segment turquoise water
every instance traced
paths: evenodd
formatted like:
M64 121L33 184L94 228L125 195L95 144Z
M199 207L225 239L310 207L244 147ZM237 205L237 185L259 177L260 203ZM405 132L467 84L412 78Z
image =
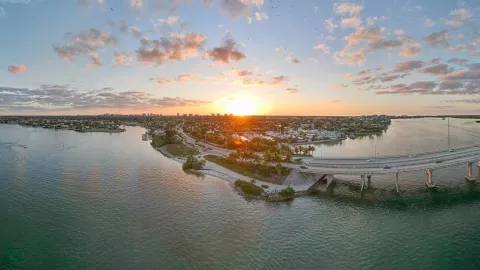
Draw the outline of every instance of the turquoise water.
M291 202L277 204L246 200L235 192L227 181L208 176L200 177L184 173L179 164L162 156L141 139L142 128L133 127L121 134L83 133L31 128L9 125L0 125L0 268L5 269L293 269L478 269L480 265L480 192L476 185L467 185L463 179L465 168L454 168L437 173L438 192L429 192L419 189L423 175L404 175L402 188L408 191L404 195L374 202L355 196L320 195L295 199ZM341 151L346 147L362 153L357 147L337 145L327 149ZM392 186L374 178L372 183L379 188ZM431 125L435 131L434 120L425 120L421 126ZM415 136L415 131L411 131L409 136ZM389 138L388 131L382 139Z

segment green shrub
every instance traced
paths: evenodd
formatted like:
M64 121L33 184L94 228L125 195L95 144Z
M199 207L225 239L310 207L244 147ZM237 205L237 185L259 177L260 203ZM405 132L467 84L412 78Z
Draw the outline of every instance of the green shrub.
M196 158L191 155L190 155L182 166L183 169L185 170L192 169L197 170L201 170L203 167L205 163L205 160Z
M288 186L287 188L283 189L279 192L279 195L283 197L290 197L294 195L295 194L295 190L292 187Z

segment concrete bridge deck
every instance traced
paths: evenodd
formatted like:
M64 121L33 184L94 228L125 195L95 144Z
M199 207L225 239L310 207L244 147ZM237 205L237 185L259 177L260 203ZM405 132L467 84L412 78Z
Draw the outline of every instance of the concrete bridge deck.
M474 181L475 179L472 174L473 170L473 164L478 161L479 173L478 178L480 178L480 146L477 145L453 150L445 150L434 152L424 153L413 155L406 155L383 157L341 158L314 158L310 159L305 163L309 166L297 170L302 173L308 173L317 175L322 174L332 175L341 174L360 175L362 180L362 191L365 184L365 175L370 183L371 176L381 174L396 174L396 184L398 192L398 174L403 172L418 171L426 171L428 178L425 184L429 187L434 187L433 180L433 170L466 164L468 165L465 178L470 181Z

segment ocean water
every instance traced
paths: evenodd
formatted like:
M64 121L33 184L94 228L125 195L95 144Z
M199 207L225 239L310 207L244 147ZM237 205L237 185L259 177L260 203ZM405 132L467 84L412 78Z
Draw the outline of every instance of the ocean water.
M463 180L467 168L450 168L434 173L438 191L427 191L423 188L425 174L419 173L401 175L402 194L372 201L354 193L347 197L325 194L299 198L287 203L268 203L261 201L248 201L236 193L227 181L208 176L196 176L183 172L179 164L163 156L141 140L142 127L131 127L119 134L81 133L0 124L0 269L310 269L480 269L480 192L476 185L470 185ZM375 142L381 154L402 154L410 151L446 148L446 129L442 120L430 119L394 120L390 129L380 138L365 138L322 147L322 156L368 155ZM452 148L475 143L479 139L469 135L472 129L480 129L470 120L451 120L451 124L464 129L450 129ZM393 179L372 178L372 183L379 191L393 189ZM356 183L357 179L344 178L345 182Z

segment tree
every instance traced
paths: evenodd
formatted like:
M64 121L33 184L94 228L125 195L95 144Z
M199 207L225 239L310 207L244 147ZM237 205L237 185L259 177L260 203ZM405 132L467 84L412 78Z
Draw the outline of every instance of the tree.
M278 175L281 176L282 174L282 172L284 168L281 163L277 163L275 167L276 170Z

